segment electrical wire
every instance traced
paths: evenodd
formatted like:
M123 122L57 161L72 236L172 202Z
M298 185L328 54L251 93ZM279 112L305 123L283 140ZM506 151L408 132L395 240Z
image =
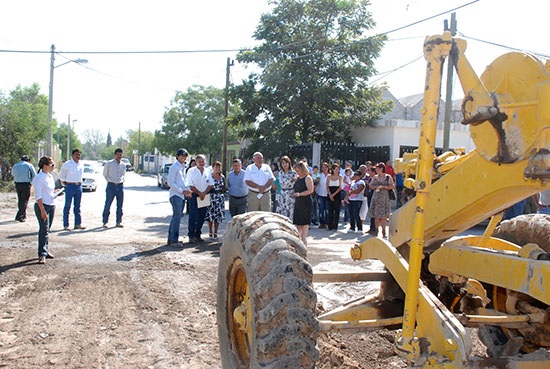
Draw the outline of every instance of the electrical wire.
M221 53L234 52L251 51L255 48L241 48L239 49L207 49L185 50L150 50L118 51L57 51L58 53L67 54L90 54L94 55L103 54L177 54L200 53ZM448 10L414 22L369 37L366 39L353 42L348 44L336 46L332 48L333 50L355 44L359 44L367 42L371 39L385 35L413 26L440 16L468 6L481 0L474 0L469 2ZM47 54L52 51L26 50L0 49L0 53L17 53L40 54ZM321 41L314 39L303 39L273 48L273 50L278 50L314 41ZM307 54L296 58L302 58L313 54Z
M295 57L293 60L295 60L311 56L336 50L347 46L351 46L356 44L360 44L368 42L373 39L381 37L391 33L399 31L404 29L424 22L443 15L450 13L454 11L471 5L481 0L474 0L472 1L461 5L454 8L422 19L408 24L403 26L398 27L369 37L363 40L354 41L344 45L340 45L320 51L317 51Z
M507 49L516 51L525 52L548 59L550 59L550 55L548 54L541 53L524 49L517 48L497 43L476 38L469 36L467 36L460 32L457 32L461 37L472 40L491 45Z
M423 58L423 54L414 59L398 67L386 72L376 74L376 75L373 76L381 76L381 77L375 80L371 81L369 81L368 85L371 85L382 79L386 78L389 75L411 64L412 64L422 58Z
M161 92L173 92L167 89L152 85L145 85L142 83L129 80L109 74L95 69L81 63L79 63L72 59L65 56L60 53L56 52L55 54L78 65L78 66L86 69L109 78L117 80L133 85L144 88L152 88L157 90Z

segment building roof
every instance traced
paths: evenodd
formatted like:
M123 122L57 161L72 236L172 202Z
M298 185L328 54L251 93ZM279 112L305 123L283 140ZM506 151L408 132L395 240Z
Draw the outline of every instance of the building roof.
M418 93L420 94L416 94L408 96L398 99L398 100L403 106L408 107L416 106L419 103L423 101L424 94L422 93ZM454 99L456 100L452 100L452 110L455 111L460 111L463 99ZM440 99L441 103L445 103L444 99Z
M402 105L406 107L410 107L415 106L420 102L423 100L424 95L425 94L422 93L418 94L412 95L405 97L399 99L399 100Z

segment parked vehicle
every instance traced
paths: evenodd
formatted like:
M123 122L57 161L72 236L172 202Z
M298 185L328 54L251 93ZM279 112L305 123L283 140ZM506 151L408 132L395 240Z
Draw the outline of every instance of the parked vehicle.
M169 188L167 181L169 169L172 164L170 163L166 163L168 164L163 164L159 169L159 171L157 175L157 183L158 187L165 188Z
M84 169L83 175L82 190L84 191L88 191L95 192L97 188L97 183L94 175L95 173L94 169L91 167L85 166Z
M125 164L126 168L126 171L134 171L134 169L135 169L127 158L123 158L122 157L121 162Z

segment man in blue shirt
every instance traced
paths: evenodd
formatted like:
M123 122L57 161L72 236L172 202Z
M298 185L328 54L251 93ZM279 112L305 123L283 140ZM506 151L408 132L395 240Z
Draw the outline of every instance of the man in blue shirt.
M21 161L13 166L12 170L12 174L14 177L18 199L18 211L14 220L21 222L25 222L26 218L26 211L30 194L31 183L36 174L35 169L29 162L30 161L28 156L25 155L21 157Z
M242 169L242 164L240 159L233 159L232 171L227 176L227 185L229 196L229 210L232 217L236 215L246 213L247 209L248 187L244 181L245 172Z

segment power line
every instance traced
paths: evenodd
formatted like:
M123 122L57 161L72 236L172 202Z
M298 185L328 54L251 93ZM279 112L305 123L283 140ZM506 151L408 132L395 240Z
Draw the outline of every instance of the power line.
M432 19L452 12L459 9L466 7L480 1L481 0L474 0L472 1L464 4L449 10L439 13L412 23L391 30L383 33L379 35L383 35L395 32L412 26Z
M415 62L423 57L424 55L422 54L414 59L398 67L386 72L380 73L373 76L381 76L381 77L375 80L369 82L368 84L371 85L380 80L397 71Z
M79 66L86 69L104 76L113 79L121 81L130 84L144 88L153 88L159 91L166 92L172 92L167 89L152 85L145 85L142 83L129 80L106 73L95 69L88 66L80 63L75 63ZM57 52L56 53L57 55L61 57L70 61L75 61Z
M202 53L220 53L235 52L250 51L254 48L240 48L238 49L206 49L184 50L149 50L117 51L58 51L59 53L68 54L92 54L96 55L123 54L177 54ZM451 9L411 23L367 38L368 39L353 42L349 44L340 45L328 50L333 50L355 44L359 44L367 42L371 39L392 33L432 19L473 4L481 0L474 0L470 2ZM51 51L31 50L0 49L0 53L16 53L39 54L46 54ZM278 47L274 47L273 50L282 49L314 41L320 41L323 39L313 39L298 40ZM313 54L307 54L296 58L306 57Z
M347 46L351 46L356 44L360 44L368 42L373 39L413 26L443 15L450 13L454 11L468 6L481 0L473 0L472 2L466 3L454 8L422 19L409 24L392 29L388 31L377 34L369 37L364 40L360 40L352 42L348 44L340 45L321 51L317 51L295 57L293 60L295 60L315 55L322 53L333 51Z
M173 54L196 53L211 53L234 52L238 52L251 49L200 49L196 50L162 50L126 51L58 51L58 53L69 54ZM24 53L39 54L50 53L50 51L28 50L15 50L1 49L0 52L3 53Z
M524 49L517 48L501 44L494 42L484 40L468 36L467 36L460 32L458 32L459 35L464 38L472 40L491 45L511 50L530 53L531 54L543 57L543 58L550 59L550 55L533 51L531 51Z

